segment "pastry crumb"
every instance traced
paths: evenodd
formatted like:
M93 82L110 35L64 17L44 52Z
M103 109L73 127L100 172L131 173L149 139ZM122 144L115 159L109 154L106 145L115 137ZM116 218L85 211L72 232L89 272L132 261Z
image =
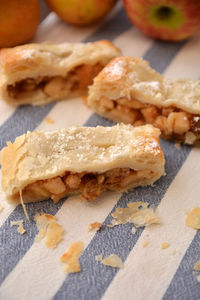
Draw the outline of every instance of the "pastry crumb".
M197 280L200 284L200 275L199 275L197 276L196 277Z
M79 241L77 242L73 242L70 246L68 250L60 257L60 261L66 264L64 267L64 273L73 273L80 272L81 270L80 261L79 263L79 258L83 252L84 246L83 242Z
M194 229L200 229L200 209L199 207L195 207L192 211L189 212L186 218L186 222L185 220L186 225Z
M169 247L170 245L168 242L164 242L163 244L162 242L161 249L165 249Z
M46 123L51 124L51 125L55 123L55 121L49 117L47 117L44 119Z
M189 144L190 145L194 144L194 143L196 140L197 139L194 133L190 132L187 132L185 136L185 144Z
M99 256L95 256L95 259L100 262L103 260L103 256L101 255L97 255Z
M102 223L98 222L93 222L95 223L91 223L88 227L88 231L91 231L96 230L97 231L101 229L102 227Z
M121 259L118 255L114 254L112 254L107 257L106 257L103 259L102 255L101 255L95 258L97 259L97 260L106 266L109 266L115 268L123 268L124 266L124 265Z
M62 226L56 222L57 218L49 214L43 214L45 213L41 214L37 214L35 217L36 224L39 231L35 238L35 242L38 242L45 237L46 237L45 244L48 248L55 248L62 239L62 235L64 230Z
M117 207L115 211L112 215L114 219L113 219L111 223L113 223L108 227L115 226L121 224L132 223L137 228L147 226L153 224L159 224L160 220L158 216L157 216L152 208L148 208L149 203L139 201L139 202L128 203L127 207L123 208L124 207Z
M136 232L136 228L133 226L131 230L132 234L135 234Z
M21 219L22 220L12 221L10 223L11 227L14 226L18 226L17 230L21 235L25 233L26 231L23 226L23 222L25 222Z
M196 262L193 268L195 271L200 271L200 260Z
M149 241L144 241L142 244L143 248L147 247L149 243Z
M177 142L178 143L174 143L176 144L174 145L177 150L180 150L181 146L181 144Z
M0 207L0 212L2 212L4 208L1 204Z
M59 224L55 222L50 222L50 223L47 229L45 244L48 248L55 248L62 239L62 235L64 230L62 226Z

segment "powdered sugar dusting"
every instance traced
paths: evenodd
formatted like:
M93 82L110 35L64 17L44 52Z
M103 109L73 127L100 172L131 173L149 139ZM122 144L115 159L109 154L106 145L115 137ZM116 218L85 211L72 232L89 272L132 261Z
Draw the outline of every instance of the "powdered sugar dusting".
M168 107L172 105L190 113L200 114L200 80L182 79L172 80L164 77L149 66L149 64L143 60L131 58L125 58L121 57L114 60L109 66L104 69L108 82L112 82L114 88L110 89L109 87L105 94L105 89L102 95L106 96L107 93L109 99L115 99L120 96L122 97L133 98L142 102Z
M26 146L28 154L21 163L23 166L23 177L37 175L40 169L43 174L46 169L46 175L54 173L64 171L68 169L75 172L89 171L101 169L101 173L107 170L116 162L120 162L120 167L126 167L132 160L132 153L143 152L152 153L154 157L161 151L157 138L159 134L159 130L155 129L150 125L135 128L130 125L124 125L120 124L112 127L102 127L100 126L92 128L88 127L73 127L57 131L47 132L37 132L27 134L27 144Z
M133 85L133 90L139 91L143 93L144 94L150 95L155 97L158 98L158 97L161 98L162 96L160 92L161 90L160 82L158 81L141 81L143 82L138 82Z
M124 60L120 60L116 59L115 62L116 63L112 63L108 66L110 67L105 68L104 71L105 71L107 76L109 77L107 78L112 77L113 77L114 75L115 79L119 79L124 75L126 66L127 66L127 62Z
M25 50L20 50L20 56L24 58L25 59L32 59L35 54L37 53L35 49L23 49Z

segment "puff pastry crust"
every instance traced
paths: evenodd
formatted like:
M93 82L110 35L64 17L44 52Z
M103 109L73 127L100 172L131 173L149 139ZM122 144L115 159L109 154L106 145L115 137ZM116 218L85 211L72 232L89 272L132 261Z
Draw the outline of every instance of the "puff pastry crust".
M26 104L39 105L54 101L82 95L87 93L88 85L92 84L93 79L111 59L120 55L120 50L115 47L111 42L104 40L91 43L76 43L50 44L46 43L38 44L29 44L12 48L5 48L0 51L0 61L1 71L0 90L1 98L10 104L17 105Z
M2 149L1 154L2 176L2 186L6 194L8 201L18 203L20 200L20 192L22 194L24 202L40 201L51 197L55 202L70 193L81 193L83 198L90 201L96 198L103 190L126 191L134 187L152 184L163 175L165 162L162 150L159 143L159 137L160 131L152 126L148 125L134 128L132 125L119 124L112 127L72 127L65 129L49 132L29 132L17 138L14 143L8 142L6 147Z
M88 104L93 110L103 116L113 120L131 124L135 126L146 124L151 124L160 129L163 137L168 138L172 138L186 143L191 144L200 139L200 80L183 79L171 80L166 78L151 68L147 62L141 59L137 59L132 57L119 57L112 60L98 75L94 80L94 84L89 88Z

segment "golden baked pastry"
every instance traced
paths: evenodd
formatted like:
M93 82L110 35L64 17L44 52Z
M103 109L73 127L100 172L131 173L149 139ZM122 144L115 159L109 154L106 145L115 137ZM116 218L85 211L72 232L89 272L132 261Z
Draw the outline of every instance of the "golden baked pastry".
M40 201L48 198L52 198L56 202L70 193L81 193L83 198L90 201L96 198L103 190L122 191L126 191L134 187L152 184L163 175L165 162L162 150L159 143L159 137L160 131L152 126L148 125L135 128L133 126L121 124L111 127L73 127L50 132L29 132L17 138L14 143L8 142L1 152L2 178L2 186L6 194L8 201L19 203L21 194L24 202Z
M94 84L89 88L88 104L94 111L107 118L117 121L131 124L135 126L146 124L151 124L160 129L163 137L168 138L174 138L182 142L191 144L200 139L200 81L188 79L179 80L171 80L166 78L151 68L147 62L141 59L136 59L132 57L119 57L112 60L98 75L94 80Z
M29 44L12 48L5 48L0 51L0 59L1 73L0 90L1 98L10 104L15 105L28 104L39 105L54 101L82 95L86 93L89 85L92 84L93 79L106 64L113 58L120 55L120 50L115 47L110 41L103 40L91 43L76 43L50 44L46 43L38 44Z

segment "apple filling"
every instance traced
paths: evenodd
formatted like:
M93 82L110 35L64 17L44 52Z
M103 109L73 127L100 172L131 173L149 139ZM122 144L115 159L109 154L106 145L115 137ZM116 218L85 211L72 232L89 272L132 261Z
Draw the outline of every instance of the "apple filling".
M96 102L96 108L97 106L99 111L104 116L119 122L129 123L135 126L143 125L147 123L152 125L160 129L163 137L168 138L173 137L181 141L189 144L193 144L197 139L200 139L200 116L186 112L178 108L172 107L158 107L150 104L146 104L138 101L134 99L120 98L115 101L112 100L103 96L102 96L98 102Z
M63 177L59 176L50 179L42 180L37 181L25 187L22 192L23 201L27 203L26 199L32 199L28 202L34 201L43 200L50 198L55 202L59 201L62 198L71 193L81 193L82 198L88 200L86 201L91 201L97 198L102 192L106 190L115 191L125 191L131 187L134 187L144 183L153 176L153 171L147 169L135 171L135 170L128 168L116 168L100 174L96 173L88 173L84 172L80 173L76 173L66 172ZM17 202L19 198L19 194L16 194L14 198L15 198Z
M101 63L97 63L94 65L89 65L84 64L76 67L71 71L67 73L66 77L59 76L51 77L47 76L35 78L30 78L17 82L12 85L8 85L7 90L10 97L17 99L30 96L37 91L41 91L48 96L57 99L61 99L69 96L69 94L78 92L82 93L87 90L87 87L92 84L94 77L101 71L103 67Z

